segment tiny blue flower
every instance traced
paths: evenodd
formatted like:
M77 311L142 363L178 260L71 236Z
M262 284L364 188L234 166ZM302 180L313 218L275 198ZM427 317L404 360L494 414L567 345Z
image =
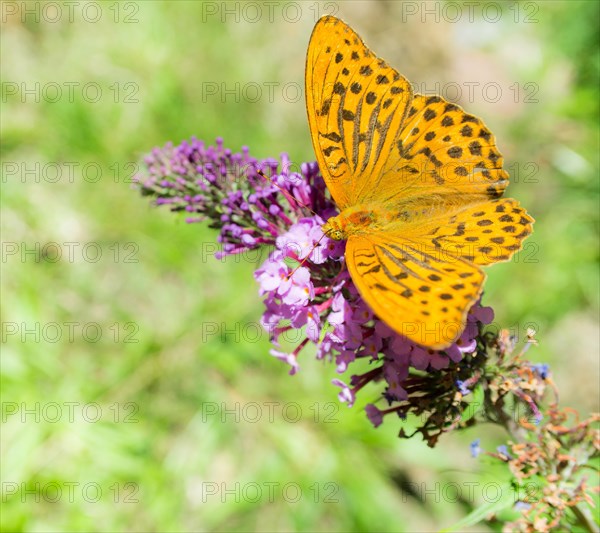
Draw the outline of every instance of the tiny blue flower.
M512 457L508 451L506 445L501 445L497 447L497 451L498 453L507 457L510 459Z
M530 509L531 508L531 504L521 501L517 501L514 506L514 509L518 511L525 511Z
M473 458L477 458L479 454L480 454L482 450L480 446L480 438L478 438L471 442L470 447L471 454Z
M536 372L537 372L540 377L545 380L548 376L549 372L549 365L544 363L539 363L538 364L534 364L531 368Z
M457 379L456 384L460 393L464 396L465 396L471 393L471 390L466 386L464 381L458 380Z

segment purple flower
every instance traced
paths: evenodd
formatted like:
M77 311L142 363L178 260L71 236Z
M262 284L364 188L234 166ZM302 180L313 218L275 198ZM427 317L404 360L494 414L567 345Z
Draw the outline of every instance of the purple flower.
M411 365L418 370L426 370L431 362L433 360L427 350L419 346L413 345L407 348L410 352L410 356Z
M341 327L349 321L351 320L352 313L352 309L348 301L346 300L341 292L337 292L331 299L331 311L328 318L328 322L334 327Z
M321 324L319 319L319 315L317 307L313 306L300 309L291 319L291 325L295 328L299 329L303 326L306 326L306 333L309 340L316 343L319 339Z
M365 408L366 413L369 420L370 420L374 427L380 426L383 422L383 412L376 407L376 406L372 404L368 404Z
M294 306L307 306L314 296L314 287L312 283L309 270L304 267L298 267L290 276L283 279L277 291L278 295L282 297L282 302L287 305Z
M278 293L280 287L288 275L290 271L289 267L282 261L281 254L278 256L275 251L254 274L255 279L259 282L260 288L259 287L260 294L265 294L273 291Z
M276 239L276 245L283 253L284 257L291 257L299 259L303 259L309 256L314 250L316 242L311 236L311 232L315 227L319 227L314 219L310 218L304 218L297 223L291 226L289 230Z
M494 310L490 307L484 307L477 304L470 309L468 316L468 321L478 321L484 324L489 324L493 321L494 317Z
M356 352L352 350L340 348L340 350L335 359L336 365L336 371L339 373L343 373L347 371L348 365L356 360Z
M331 333L327 332L323 337L323 338L319 344L317 350L317 359L324 359L328 357L331 358L333 351L333 347L337 344L334 339Z
M292 366L288 374L293 375L298 371L299 367L296 356L292 354L285 353L274 349L270 349L270 354L280 360Z
M404 365L386 361L383 367L383 374L388 386L386 391L389 397L393 398L397 401L408 400L408 393L402 386L408 375L408 371L409 369L408 364Z
M340 401L348 404L348 407L352 407L355 401L355 394L353 390L349 387L342 381L337 379L333 379L331 383L342 388L342 391L338 394L338 398Z
M357 355L360 357L369 357L373 360L378 360L378 355L381 351L383 346L383 340L377 335L374 332L370 337L364 338L362 346Z

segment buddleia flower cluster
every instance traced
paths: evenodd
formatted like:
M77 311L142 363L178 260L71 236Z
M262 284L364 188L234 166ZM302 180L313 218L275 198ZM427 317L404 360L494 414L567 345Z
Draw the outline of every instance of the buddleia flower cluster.
M382 380L385 384L381 398L388 408L380 409L374 405L367 406L367 414L376 427L386 414L403 412L399 402L407 402L411 394L407 387L410 369L425 372L435 372L460 362L466 354L475 354L482 326L493 321L493 311L477 302L469 311L466 327L459 339L445 350L431 350L418 345L392 330L375 316L358 292L344 263L344 242L331 240L320 230L323 223L337 212L316 163L303 163L294 171L288 156L284 154L278 159L253 159L245 146L239 154L225 148L221 138L209 147L196 138L175 147L171 144L153 150L144 160L148 173L136 178L142 193L154 197L156 204L169 206L171 211L185 211L189 223L207 220L211 227L219 229L218 239L222 248L217 257L243 253L266 245L271 250L266 260L255 272L260 294L264 297L265 310L261 320L274 345L271 354L289 365L291 375L299 370L303 350L309 343L316 346L317 358L333 361L339 374L351 373L354 361L367 358L373 368L365 373L333 381L341 390L338 397L352 406L358 392L369 383ZM303 330L303 340L290 351L281 347L280 338L291 330ZM458 380L452 383L452 393L459 390Z

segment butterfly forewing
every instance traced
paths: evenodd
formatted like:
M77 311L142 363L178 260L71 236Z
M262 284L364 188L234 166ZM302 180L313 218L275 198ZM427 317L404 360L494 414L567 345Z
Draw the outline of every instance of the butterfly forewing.
M341 21L333 17L323 17L317 23L313 31L308 48L306 68L306 86L307 108L312 139L317 158L328 188L340 209L360 202L374 187L373 179L381 175L388 156L398 135L412 99L412 93L409 82L368 49L357 34Z
M426 196L437 195L450 205L463 204L499 198L508 184L508 173L502 169L503 159L496 146L494 136L481 120L467 113L459 106L449 102L438 96L415 95L394 147L387 160L382 178L386 185L373 191L373 197L377 198L385 190L385 201L405 201Z

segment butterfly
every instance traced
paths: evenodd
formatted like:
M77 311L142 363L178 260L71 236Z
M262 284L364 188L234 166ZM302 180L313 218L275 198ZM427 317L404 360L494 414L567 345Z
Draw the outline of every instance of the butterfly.
M320 18L312 33L307 51L305 80L306 102L311 136L321 173L340 213L328 219L321 229L333 240L346 240L345 261L351 277L361 296L380 319L396 332L425 347L441 350L458 340L465 327L468 311L481 295L485 277L481 267L508 259L522 247L522 242L532 231L533 218L513 199L501 198L509 180L493 135L480 119L438 96L428 96L414 93L408 80L373 53L347 24L331 15Z

